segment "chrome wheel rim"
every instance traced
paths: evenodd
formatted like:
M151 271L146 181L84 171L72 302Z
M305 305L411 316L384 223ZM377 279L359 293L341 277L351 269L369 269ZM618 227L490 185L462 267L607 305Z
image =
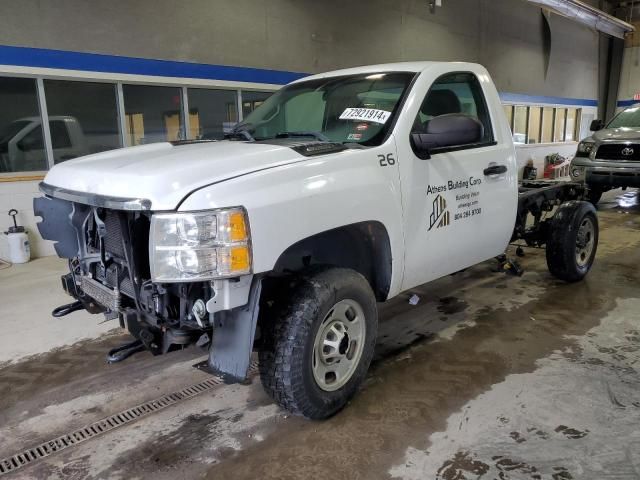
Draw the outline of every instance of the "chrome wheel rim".
M587 217L583 219L578 230L576 242L576 262L579 267L584 267L589 263L594 246L595 240L595 227L591 218Z
M363 309L355 300L345 299L335 304L329 311L322 322L315 337L312 364L313 375L317 385L324 391L334 391L342 387L351 379L357 368L363 352L366 335L366 323Z

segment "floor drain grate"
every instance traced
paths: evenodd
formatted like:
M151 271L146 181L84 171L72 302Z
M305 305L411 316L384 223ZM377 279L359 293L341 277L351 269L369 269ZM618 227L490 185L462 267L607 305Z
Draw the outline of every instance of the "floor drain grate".
M144 417L210 390L225 383L218 377L213 377L201 382L118 413L56 438L42 443L41 444L0 460L0 476L13 472L38 460L111 431L119 427L130 424ZM254 376L258 370L258 362L252 361L249 370L249 376Z

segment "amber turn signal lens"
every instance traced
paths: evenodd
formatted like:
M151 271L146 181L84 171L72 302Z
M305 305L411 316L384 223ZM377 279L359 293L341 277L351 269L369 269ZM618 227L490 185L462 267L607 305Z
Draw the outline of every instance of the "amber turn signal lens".
M230 240L234 242L247 240L247 229L245 219L245 215L241 212L233 212L229 217Z
M230 254L231 258L230 265L230 269L231 273L236 272L244 272L250 270L250 259L249 248L246 246L239 246L230 248Z

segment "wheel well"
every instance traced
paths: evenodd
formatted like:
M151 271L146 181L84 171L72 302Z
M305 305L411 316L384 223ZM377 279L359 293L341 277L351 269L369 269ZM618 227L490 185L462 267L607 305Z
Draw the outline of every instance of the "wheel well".
M392 268L392 259L390 241L386 228L378 221L369 221L348 225L322 232L306 238L292 245L283 252L278 259L273 270L276 273L286 273L299 272L310 267L321 265L328 265L352 269L363 275L368 281L378 301L386 300L390 288Z

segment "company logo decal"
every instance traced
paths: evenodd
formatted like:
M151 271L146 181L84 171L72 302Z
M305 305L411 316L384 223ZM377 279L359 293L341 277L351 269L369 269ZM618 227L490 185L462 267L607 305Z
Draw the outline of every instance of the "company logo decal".
M432 204L433 205L432 212L430 216L430 224L429 231L433 229L433 227L439 228L448 226L450 223L450 214L447 208L447 203L444 197L437 195Z
M621 152L623 156L630 156L634 154L634 149L629 147L623 148Z

